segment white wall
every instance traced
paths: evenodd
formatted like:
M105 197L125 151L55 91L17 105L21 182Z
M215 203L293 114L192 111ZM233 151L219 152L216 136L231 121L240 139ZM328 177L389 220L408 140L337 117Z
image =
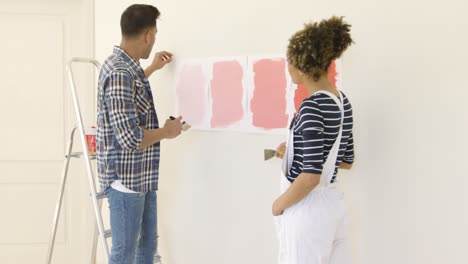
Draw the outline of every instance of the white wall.
M0 54L2 61L0 68L0 119L2 123L0 133L0 263L7 264L44 263L50 235L65 153L65 147L69 137L69 133L75 122L65 76L65 65L71 56L93 56L93 30L94 26L93 15L94 2L90 0L45 0L41 1L29 0L2 0L0 4ZM87 206L86 178L82 177L81 162L72 161L70 168L68 182L66 187L54 254L53 263L83 263L89 260L89 247L87 242L91 237L90 230L92 226L90 211ZM80 97L83 101L83 108L93 111L90 101L94 96L91 89L90 92L80 91ZM91 76L80 72L80 79L89 81Z
M468 4L462 0L435 1L378 1L366 0L344 1L298 1L260 0L254 1L172 0L168 1L140 1L156 5L162 11L156 48L171 50L178 58L283 53L289 37L307 21L326 18L334 14L346 16L346 20L353 25L352 32L355 43L343 56L343 84L354 106L357 161L353 171L341 175L351 217L351 234L355 263L371 264L416 263L468 263L468 253L465 249L468 230L467 193L465 187L468 183L464 162L467 156L468 112L464 106L467 96L468 81L464 76L468 42L466 31L468 20L465 14ZM278 194L279 161L262 162L262 150L266 147L274 147L284 138L276 135L197 131L193 130L176 140L164 142L159 196L160 228L162 253L168 263L176 264L187 263L275 263L277 251L276 235L270 212L271 204ZM119 19L121 12L134 1L96 0L96 57L102 61L112 50L112 45L119 43ZM151 78L160 120L174 113L172 91L174 87L174 65Z

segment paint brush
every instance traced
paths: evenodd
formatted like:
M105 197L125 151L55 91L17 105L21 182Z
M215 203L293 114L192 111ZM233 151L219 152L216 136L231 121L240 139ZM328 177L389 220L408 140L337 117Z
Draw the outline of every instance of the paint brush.
M274 157L275 157L276 151L271 149L265 149L264 152L264 160L266 161Z
M192 127L187 123L184 121L182 123L182 130L185 131L186 131L190 128ZM170 116L171 121L172 120L175 120L176 118L172 116Z

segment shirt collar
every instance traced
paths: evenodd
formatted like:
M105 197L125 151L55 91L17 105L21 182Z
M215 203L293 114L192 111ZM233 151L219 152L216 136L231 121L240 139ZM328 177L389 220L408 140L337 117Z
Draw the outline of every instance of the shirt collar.
M115 55L120 57L134 69L141 74L143 71L139 61L137 61L130 56L127 52L120 47L118 46L114 46L113 53Z

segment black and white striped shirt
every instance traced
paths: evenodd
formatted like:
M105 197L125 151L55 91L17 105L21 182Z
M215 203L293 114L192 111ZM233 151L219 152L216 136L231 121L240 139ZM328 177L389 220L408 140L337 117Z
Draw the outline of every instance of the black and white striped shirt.
M325 94L318 93L304 100L300 107L299 112L292 121L292 127L294 130L294 155L292 167L287 177L289 181L293 182L300 173L306 173L321 174L323 165L326 160L331 149L336 140L340 126L341 113L339 107L332 98ZM344 95L344 116L343 129L340 149L336 163L335 173L331 182L335 181L339 166L342 161L351 164L354 160L353 133L352 135L353 121L352 108L348 98Z

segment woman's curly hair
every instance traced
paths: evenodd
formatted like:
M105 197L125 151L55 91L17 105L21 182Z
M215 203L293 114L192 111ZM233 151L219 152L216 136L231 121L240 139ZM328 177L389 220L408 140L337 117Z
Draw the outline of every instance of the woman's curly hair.
M351 26L343 21L343 17L338 17L334 16L329 19L318 22L305 24L304 29L297 32L290 38L287 51L288 57L288 62L304 73L311 77L316 81L319 80L322 75L326 73L332 61L340 57L345 50L353 43L350 33Z

